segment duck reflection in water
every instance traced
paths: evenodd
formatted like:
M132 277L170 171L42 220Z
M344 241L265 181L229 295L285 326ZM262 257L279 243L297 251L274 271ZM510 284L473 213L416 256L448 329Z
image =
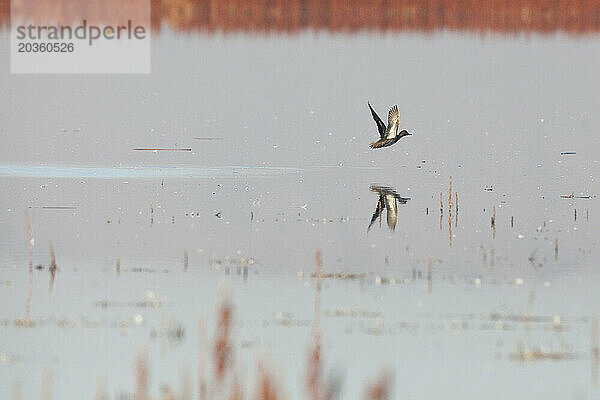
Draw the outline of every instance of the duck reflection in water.
M398 219L398 204L405 204L411 199L402 197L392 188L388 187L375 185L371 185L370 190L379 194L379 198L375 212L374 212L367 230L368 233L372 226L379 217L381 223L381 215L385 209L386 211L387 226L394 232Z

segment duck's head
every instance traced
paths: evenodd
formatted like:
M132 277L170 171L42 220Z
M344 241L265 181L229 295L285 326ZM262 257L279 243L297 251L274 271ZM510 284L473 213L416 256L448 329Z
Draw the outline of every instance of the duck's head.
M403 138L401 137L412 135L412 134L407 131L407 130L403 130L401 131L396 135L400 138Z

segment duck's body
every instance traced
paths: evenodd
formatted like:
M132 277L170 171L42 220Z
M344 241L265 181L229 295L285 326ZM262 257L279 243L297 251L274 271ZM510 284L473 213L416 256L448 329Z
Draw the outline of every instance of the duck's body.
M377 125L380 136L379 140L371 143L370 147L374 149L378 148L387 147L392 145L405 136L411 135L412 134L405 130L398 132L399 128L400 120L399 112L396 104L389 110L388 117L388 125L386 126L368 102L371 113Z
M392 138L384 138L370 144L370 147L374 149L378 148L387 147L392 145L396 143L400 138L399 136L396 136Z

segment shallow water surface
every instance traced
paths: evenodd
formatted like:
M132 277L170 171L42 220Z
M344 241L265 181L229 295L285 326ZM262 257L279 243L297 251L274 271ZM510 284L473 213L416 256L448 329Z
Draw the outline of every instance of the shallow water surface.
M200 376L215 374L212 345L219 334L219 307L230 299L233 309L231 336L232 359L247 396L257 390L258 360L271 368L281 389L289 399L305 398L311 346L321 337L324 378L339 378L340 398L365 398L366 385L388 370L394 398L469 399L537 399L594 398L598 396L598 214L600 74L600 42L597 35L472 33L456 32L298 32L291 35L177 32L165 27L153 39L152 74L145 76L26 76L9 74L7 63L0 63L0 129L5 143L0 149L0 303L0 398L99 398L122 399L139 390L140 355L146 356L150 398L167 398L171 388L181 399L198 398ZM372 150L367 146L378 136L367 106L368 99L383 118L391 105L399 105L402 127L414 133L388 149ZM135 148L188 148L192 151L139 151Z

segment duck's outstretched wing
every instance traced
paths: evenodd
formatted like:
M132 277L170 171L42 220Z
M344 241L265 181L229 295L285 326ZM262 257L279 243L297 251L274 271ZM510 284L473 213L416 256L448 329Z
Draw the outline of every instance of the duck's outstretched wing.
M368 101L368 105L370 109L372 116L376 123L380 136L381 139L385 138L386 132L386 126L372 107Z
M375 184L371 184L373 185L370 185L370 190L377 193L381 196L384 196L390 194L397 196L399 196L398 195L394 189L390 187Z
M400 118L399 111L397 105L395 105L389 110L388 117L388 125L385 134L386 138L393 138L396 136L399 126L400 122Z
M380 196L379 201L378 199L377 207L375 211L372 216L370 223L368 227L367 232L368 233L370 229L376 220L380 217L381 213L385 208L385 203L383 197L384 196Z

